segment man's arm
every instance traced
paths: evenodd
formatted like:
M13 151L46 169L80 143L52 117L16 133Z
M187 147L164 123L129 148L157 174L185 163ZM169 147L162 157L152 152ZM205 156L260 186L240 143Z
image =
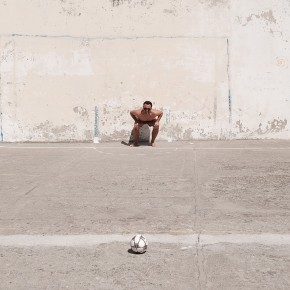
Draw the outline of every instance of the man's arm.
M130 111L130 114L132 118L133 118L136 123L138 122L138 120L135 115L137 113L135 112L137 111L134 110Z
M161 111L157 111L157 113L156 113L158 117L156 121L159 125L159 122L163 115L163 112Z

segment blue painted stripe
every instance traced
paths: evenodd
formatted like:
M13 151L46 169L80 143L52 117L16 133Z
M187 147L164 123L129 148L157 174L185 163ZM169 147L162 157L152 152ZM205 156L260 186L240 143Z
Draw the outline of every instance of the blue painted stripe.
M95 117L94 132L94 137L99 137L99 132L100 134L99 129L99 111L97 106L95 106Z
M3 120L2 117L2 112L0 112L0 142L3 142L3 133L2 120ZM0 109L2 109L1 106Z

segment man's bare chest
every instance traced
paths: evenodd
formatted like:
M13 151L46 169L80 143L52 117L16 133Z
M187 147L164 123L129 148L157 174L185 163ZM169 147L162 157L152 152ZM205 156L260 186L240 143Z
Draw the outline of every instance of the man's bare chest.
M138 117L141 121L149 121L153 120L158 116L155 114L147 114L149 115L145 114L139 114Z

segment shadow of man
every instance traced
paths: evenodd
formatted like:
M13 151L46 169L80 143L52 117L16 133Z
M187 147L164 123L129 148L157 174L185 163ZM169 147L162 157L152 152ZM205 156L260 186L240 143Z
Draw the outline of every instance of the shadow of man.
M141 127L140 126L139 133L139 141L140 145L149 145L150 143L150 127L146 124ZM134 142L134 132L132 128L131 134L129 138L128 142L122 141L121 143L128 146Z

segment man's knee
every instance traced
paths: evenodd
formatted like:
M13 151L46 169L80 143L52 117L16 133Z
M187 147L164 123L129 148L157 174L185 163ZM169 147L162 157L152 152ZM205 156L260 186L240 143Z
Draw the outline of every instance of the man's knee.
M139 130L140 126L138 123L135 123L134 126L134 130Z
M153 129L157 130L158 128L159 130L159 124L154 124L153 127Z

